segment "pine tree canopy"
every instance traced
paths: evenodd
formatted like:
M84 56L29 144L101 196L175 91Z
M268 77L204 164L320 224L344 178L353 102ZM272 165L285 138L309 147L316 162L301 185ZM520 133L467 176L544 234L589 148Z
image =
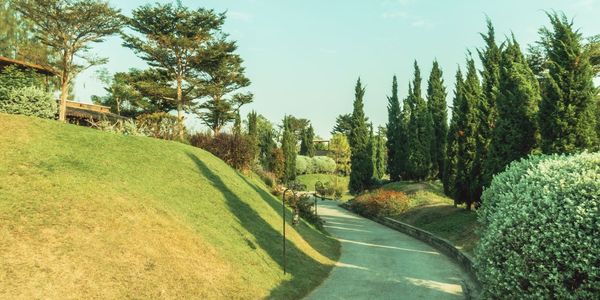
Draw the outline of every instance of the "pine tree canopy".
M548 63L548 70L542 83L542 98L539 109L539 125L541 137L541 148L544 153L570 153L586 149L594 149L598 143L598 135L596 131L596 91L593 81L594 72L589 60L589 56L582 46L582 38L581 33L573 28L573 23L567 19L564 14L548 13L552 29L543 28L539 31L542 36L541 44L544 48Z
M484 165L483 184L487 187L491 181L492 176L502 171L511 162L527 156L536 145L537 125L536 116L541 96L538 81L522 53L519 45L514 38L507 43L502 55L501 62L499 91L496 103L497 113L496 125L493 129L489 152Z

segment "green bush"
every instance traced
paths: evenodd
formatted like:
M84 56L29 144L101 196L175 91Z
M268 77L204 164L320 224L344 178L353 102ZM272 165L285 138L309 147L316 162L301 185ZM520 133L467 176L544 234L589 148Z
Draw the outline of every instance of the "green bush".
M475 252L477 273L485 298L532 299L596 299L600 292L600 153L585 153L576 155L533 156L513 163L503 172L494 177L490 187L484 191L482 198L483 202L478 218L481 224L480 234L481 240Z
M379 189L372 192L363 194L355 198L351 203L352 209L362 215L369 217L383 217L399 215L407 210L409 206L410 200L407 195L402 192L400 192L389 190Z
M317 173L331 173L335 172L336 168L336 164L334 160L332 158L325 156L316 156L312 158L315 168L314 172Z
M134 120L120 120L116 121L102 120L98 122L91 121L92 127L102 131L109 132L126 135L135 136L144 136L143 132L141 132Z
M41 87L44 85L43 80L43 76L30 69L24 70L20 69L15 66L9 66L0 71L0 99L7 99L8 94L11 90L24 88L33 86L37 87Z
M32 86L10 89L5 95L4 98L0 98L0 112L12 114L17 114L50 119L55 117L57 110L57 104L55 99L48 93L39 88Z
M180 138L178 132L179 128L178 119L176 116L163 112L158 112L156 113L152 113L141 115L137 117L136 122L138 126L139 131L144 135L160 139L169 140L176 140Z
M295 164L296 170L296 174L298 175L307 174L307 168L308 162L310 159L309 157L305 156L297 155L296 158L296 166Z

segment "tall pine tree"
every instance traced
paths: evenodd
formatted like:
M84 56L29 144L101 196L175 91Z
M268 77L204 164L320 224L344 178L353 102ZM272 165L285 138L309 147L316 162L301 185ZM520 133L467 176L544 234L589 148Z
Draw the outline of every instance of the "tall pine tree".
M476 143L477 148L475 160L473 164L472 188L473 198L477 200L481 197L484 183L483 174L484 164L487 158L489 145L492 137L492 130L495 126L496 112L496 99L498 98L500 69L501 49L496 43L495 38L495 31L491 21L487 18L487 34L480 34L486 45L483 50L477 50L483 66L482 77L482 96L477 104L478 122L477 126Z
M465 203L468 211L471 209L471 205L477 200L474 196L475 187L474 180L480 175L474 172L474 165L476 157L477 147L478 107L478 103L482 101L482 93L474 61L470 58L467 62L467 74L462 88L463 95L459 107L459 112L456 123L458 132L457 143L457 158L456 191L456 199L458 203Z
M593 149L598 144L598 137L596 132L595 99L596 92L593 81L594 73L588 57L582 46L582 38L581 33L573 28L573 23L564 16L553 13L548 15L553 29L543 28L539 31L543 37L541 43L545 50L548 63L548 71L542 83L542 98L539 109L539 123L541 138L541 148L544 153L567 153L574 152L584 149Z
M417 62L415 60L414 67L414 77L412 87L413 89L410 95L411 100L410 102L413 109L408 124L408 138L407 142L410 146L409 153L408 169L410 178L416 180L423 180L429 177L431 169L431 144L433 137L433 133L432 120L426 103L421 94L421 82L422 80Z
M288 183L296 179L296 159L297 153L296 144L297 146L296 136L292 127L292 123L289 116L285 116L283 121L283 125L284 129L282 137L282 148L284 159L283 182Z
M457 173L458 151L458 141L459 133L457 121L460 117L460 111L464 97L463 92L463 88L464 82L462 73L460 67L456 74L455 87L452 109L452 115L446 139L446 148L444 166L444 172L442 177L444 188L444 193L455 200L455 205L458 201L457 190Z
M366 122L363 99L365 92L359 77L355 89L355 99L353 105L353 109L349 139L351 150L351 168L349 184L349 189L352 194L358 194L369 188L371 179L373 174L373 167L372 158L369 154L369 130Z
M503 170L510 162L526 156L530 153L536 144L536 137L537 127L536 116L541 95L538 82L521 51L520 46L513 37L512 41L508 41L506 48L503 50L501 62L499 91L496 103L497 113L497 119L493 132L488 155L484 165L484 172L483 177L485 186L489 185L493 176Z
M446 147L446 141L448 133L447 113L447 107L446 98L447 94L443 79L443 73L439 66L437 61L434 61L431 73L428 80L427 98L428 109L431 115L433 128L433 138L431 144L432 175L442 179L444 171L444 166Z
M312 125L308 126L302 130L301 141L300 154L303 155L307 156L312 157L314 156L316 151L314 143L315 134Z
M400 158L401 152L400 148L402 143L401 137L402 123L402 113L398 96L398 88L396 75L395 77L394 75L392 85L392 95L388 99L388 122L386 126L387 128L387 140L386 144L387 150L387 167L391 182L400 180L401 174Z

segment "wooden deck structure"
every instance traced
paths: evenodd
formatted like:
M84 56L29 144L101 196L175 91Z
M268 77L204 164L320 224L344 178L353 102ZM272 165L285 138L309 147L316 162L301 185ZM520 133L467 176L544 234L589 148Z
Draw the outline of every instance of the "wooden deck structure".
M102 120L109 120L114 121L127 119L127 118L114 114L110 111L110 107L71 101L67 101L66 106L66 115L70 123L73 123L86 126L87 125L91 125L91 122L96 122ZM46 90L49 91L49 78L59 76L59 72L51 68L37 64L0 56L0 71L9 66L15 66L22 70L32 70L37 73L45 76L45 80Z

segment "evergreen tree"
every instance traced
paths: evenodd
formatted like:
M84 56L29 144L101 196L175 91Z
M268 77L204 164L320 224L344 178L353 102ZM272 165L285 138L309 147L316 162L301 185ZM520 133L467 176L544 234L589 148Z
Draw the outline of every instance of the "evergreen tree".
M471 210L471 205L477 200L474 196L474 179L480 175L474 173L474 164L476 157L477 143L478 104L483 97L477 73L473 59L468 59L467 64L467 74L462 88L463 96L460 102L458 115L456 123L458 132L457 143L457 158L456 191L456 199L458 203L466 203L467 210Z
M598 144L598 137L596 132L595 97L596 92L593 81L594 72L587 54L582 47L582 38L581 33L573 28L573 23L564 16L553 13L548 15L553 29L544 28L540 30L543 45L548 62L548 71L542 83L542 98L539 109L539 125L541 137L541 148L544 153L567 153L574 152L584 149L592 149Z
M410 174L409 165L409 151L410 147L408 133L408 125L411 117L412 105L412 85L410 82L408 88L409 94L403 99L402 110L400 117L400 122L398 126L398 139L400 144L397 148L398 153L396 154L397 158L397 167L400 174L402 180L407 180L412 179Z
M401 176L400 161L403 158L399 157L401 153L400 148L402 143L401 139L402 121L402 114L398 94L397 78L394 75L392 85L392 95L388 99L388 113L387 134L387 166L391 181L399 181Z
M386 142L385 137L386 135L384 127L379 127L378 132L376 136L376 158L375 156L376 165L375 169L377 170L375 177L380 181L385 175L387 167L387 157Z
M370 123L370 129L369 138L368 151L372 164L372 171L373 169L372 178L373 183L374 181L380 179L376 176L378 176L379 172L377 168L378 165L377 160L377 139L373 131L373 125L374 124Z
M482 194L484 182L483 177L483 167L488 155L488 150L492 135L492 129L495 125L496 113L495 103L498 96L499 86L499 75L501 52L501 48L496 44L494 27L489 19L487 19L487 24L488 34L480 34L486 45L483 50L477 50L483 66L482 77L482 97L478 99L477 108L478 120L476 138L476 148L477 146L475 161L473 162L472 179L472 187L473 199L478 200Z
M314 143L315 136L314 131L312 125L307 126L309 127L303 129L301 137L302 135L300 150L300 154L303 155L307 156L312 157L315 155L315 151L316 151Z
M363 108L364 107L363 100L365 90L362 85L359 77L355 89L355 94L349 139L351 150L351 168L349 184L350 193L357 194L364 191L369 187L373 171L373 165L371 156L369 154L369 132Z
M236 111L235 116L233 129L233 133L236 135L241 135L242 131L241 117L238 111L237 113Z
M252 147L255 154L255 162L260 152L259 147L259 143L258 120L258 114L254 110L249 113L248 114L247 119L248 125L247 123L248 128L247 129L248 135L252 144Z
M427 105L421 94L421 79L420 70L415 60L414 67L414 77L412 87L413 89L410 95L411 100L410 102L413 109L408 124L408 138L407 142L410 146L409 151L408 169L409 173L409 178L417 180L423 180L429 177L431 169L431 145L433 137L433 131L431 115L428 110Z
M283 182L288 183L296 179L296 159L297 153L296 144L297 146L296 136L292 127L289 116L286 116L283 121L283 125L284 129L282 137L282 148L284 159Z
M447 113L447 107L446 98L447 94L443 79L443 74L439 66L437 61L434 61L431 73L428 80L427 99L428 109L431 115L433 128L433 138L431 144L432 175L442 179L444 172L444 166L446 147L446 143L448 132Z
M496 125L493 129L489 152L484 165L484 185L487 186L491 182L492 176L502 171L511 162L526 156L530 153L536 144L536 136L537 128L536 115L540 99L540 91L537 79L528 64L517 43L514 39L508 43L502 54L499 91L496 103L497 113Z
M443 177L444 193L455 200L455 205L458 199L456 191L457 184L456 179L457 175L458 149L458 141L459 133L457 121L460 117L460 110L462 106L462 101L464 100L463 89L464 82L461 70L459 69L456 74L456 78L454 96L452 108L452 116L447 134L446 151Z
M346 135L347 137L350 135L351 127L352 114L341 114L336 118L336 122L332 131L331 132L332 136L338 133Z

